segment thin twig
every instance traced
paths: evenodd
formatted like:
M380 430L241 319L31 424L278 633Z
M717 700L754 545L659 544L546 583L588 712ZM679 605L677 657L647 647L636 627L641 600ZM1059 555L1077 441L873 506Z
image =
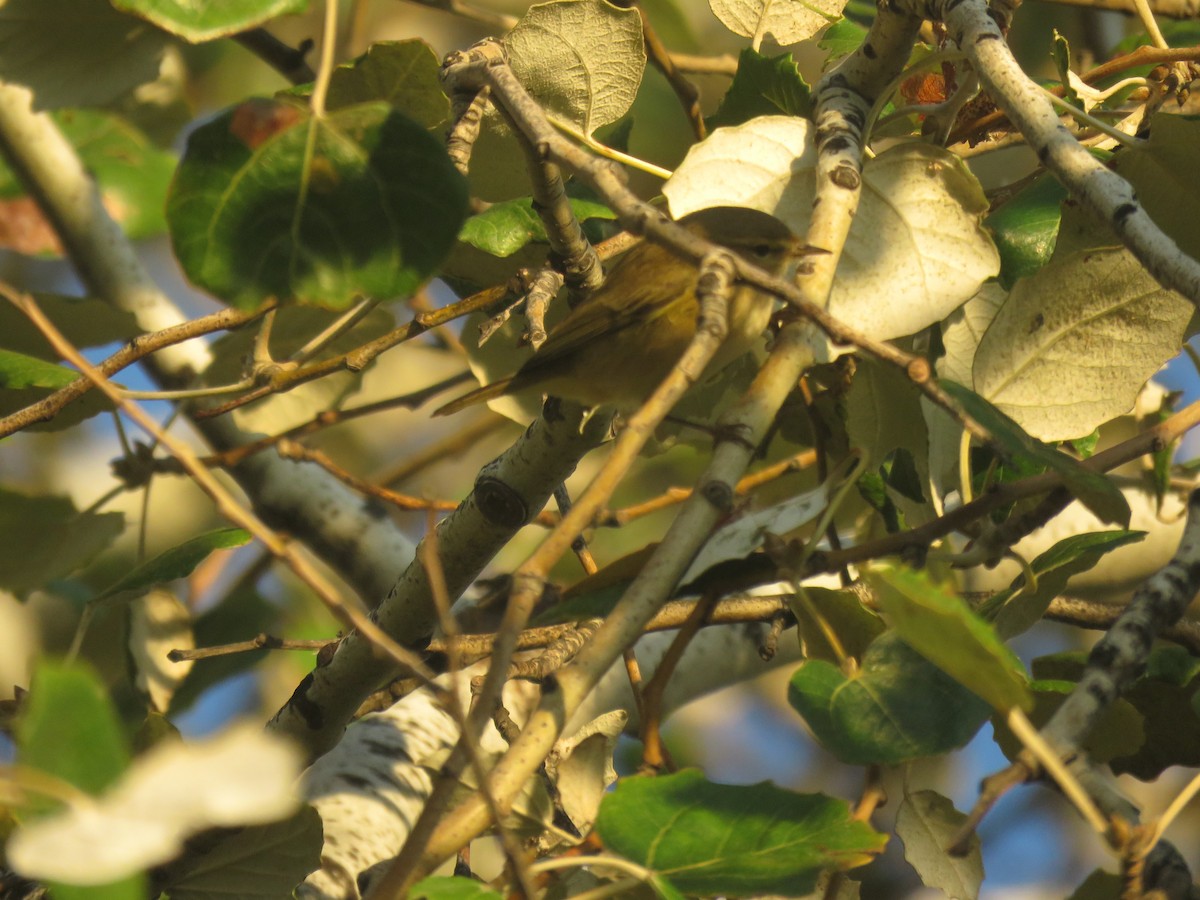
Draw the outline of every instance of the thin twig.
M139 405L122 397L119 389L112 385L101 372L91 365L42 312L33 297L0 283L0 292L33 322L62 357L77 367L123 412L176 456L198 486L213 500L221 514L235 524L247 530L291 569L318 597L336 618L350 628L355 628L399 665L421 678L438 694L441 690L434 682L434 675L417 655L397 643L364 614L340 597L337 590L304 555L240 504L184 442L163 431Z

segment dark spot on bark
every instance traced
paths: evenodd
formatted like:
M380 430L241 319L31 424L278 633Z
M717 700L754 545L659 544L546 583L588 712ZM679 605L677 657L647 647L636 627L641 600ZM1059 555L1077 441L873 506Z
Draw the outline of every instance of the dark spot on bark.
M303 678L293 694L288 705L300 716L311 731L319 731L323 728L324 722L323 712L319 706L307 698L307 692L312 684L313 678L311 672Z
M978 45L988 41L997 41L1002 39L1000 34L989 32L978 36L975 43Z
M476 505L487 520L496 525L507 528L518 528L527 523L529 516L528 508L522 497L506 483L490 476L484 476L477 481L474 488L474 496Z
M851 190L857 190L861 184L861 177L858 171L854 167L846 165L847 166L839 166L830 176L832 182L836 185L844 189Z
M1032 335L1043 327L1045 321L1044 317L1041 313L1037 313L1031 322L1029 328L1028 333Z
M835 137L831 137L821 148L821 153L839 153L851 148L852 142L845 136L840 135Z
M877 58L877 54L872 45L868 42L864 42L861 49L864 56L868 59L873 60Z
M702 494L714 508L722 512L726 512L732 507L734 494L733 490L728 483L721 481L709 481L702 486Z
M1138 206L1134 203L1126 203L1121 205L1114 211L1113 218L1113 222L1114 228L1120 230L1124 229L1127 219L1138 211Z
M387 506L378 498L373 496L367 496L363 502L363 510L371 519L380 520L387 518L388 514Z
M373 794L374 792L372 783L367 779L357 775L343 773L340 777L341 782L365 793L369 794Z

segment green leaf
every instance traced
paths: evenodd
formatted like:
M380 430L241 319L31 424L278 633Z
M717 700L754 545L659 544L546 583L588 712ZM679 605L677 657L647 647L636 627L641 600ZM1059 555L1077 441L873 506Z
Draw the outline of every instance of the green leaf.
M1092 871L1084 881L1070 896L1067 900L1120 900L1124 895L1125 881L1120 875L1097 869Z
M1062 593L1069 578L1081 572L1090 571L1107 552L1145 538L1146 532L1117 530L1073 535L1058 542L1033 560L1030 567L1037 580L1034 590L1027 590L1025 574L1019 575L1008 588L993 595L978 611L983 618L994 622L997 633L1006 639L1026 631L1043 616L1054 598Z
M128 340L141 333L133 314L116 309L109 304L96 298L37 293L35 297L40 309L74 346L84 348ZM40 331L23 313L10 303L2 303L0 307L0 331L5 349L31 355L47 360L58 359L57 355Z
M409 896L414 900L503 900L503 895L492 890L482 883L468 878L461 877L431 876L414 885Z
M282 15L292 15L304 12L308 6L308 0L223 0L219 3L207 2L197 3L192 0L110 0L115 7L141 17L167 32L192 43L198 43L224 37L254 28Z
M166 223L163 211L169 185L176 167L175 156L158 148L137 128L113 113L86 109L59 109L51 116L80 157L84 166L97 182L105 208L130 238L138 239L165 233ZM5 219L21 214L26 221L22 229L9 228L0 233L0 246L29 255L60 255L61 246L35 206L24 207L25 189L17 176L0 158L0 197L7 198Z
M175 251L190 280L233 305L251 309L270 296L343 310L363 295L381 298L406 297L433 274L454 243L466 211L466 185L441 146L424 128L381 103L348 107L315 121L300 107L280 101L250 100L192 133L168 200L167 215Z
M1055 177L1047 173L1040 176L997 209L985 219L985 224L991 231L1001 259L1001 269L997 280L1006 289L1010 289L1018 279L1032 275L1050 259L1054 249L1061 219L1061 206L1068 192Z
M623 778L601 804L595 828L605 847L654 871L684 893L745 895L764 893L804 894L811 891L821 870L845 870L864 865L882 850L887 838L864 823L851 819L846 802L817 794L797 794L768 783L745 786L720 785L706 780L698 771L690 770L667 776Z
M1062 479L1065 487L1102 521L1128 526L1130 515L1128 503L1116 485L1103 475L1086 468L1078 461L1030 436L1011 419L977 394L960 385L948 380L939 380L939 384L967 413L990 432L1000 451L1015 460L1024 459L1055 471Z
M124 516L120 513L78 513L70 499L50 496L28 496L0 488L0 586L20 595L67 575L84 565L114 541L124 529Z
M172 900L211 900L234 897L244 900L275 900L291 896L294 887L319 865L323 838L321 818L315 810L306 806L295 815L281 822L242 828L222 834L214 845L207 844L168 866L162 884Z
M0 388L7 389L41 388L56 389L62 388L76 380L81 374L77 371L17 352L0 349Z
M0 7L0 80L29 87L32 91L35 110L106 105L142 83L153 81L159 74L160 62L169 38L134 18L117 12L109 3L98 0L9 0Z
M1142 716L1145 738L1136 752L1114 757L1109 763L1115 774L1130 774L1144 781L1152 781L1171 766L1200 767L1200 711L1196 707L1196 699L1200 692L1200 660L1193 657L1182 647L1166 646L1154 649L1150 655L1145 674L1131 685L1122 697ZM1035 659L1031 668L1039 679L1058 679L1077 682L1085 665L1085 655L1064 653Z
M383 41L373 44L364 55L350 63L337 67L331 76L326 104L330 111L362 103L381 101L428 129L433 129L444 123L450 112L449 102L442 90L440 78L440 61L431 47L419 38L401 41ZM303 93L311 93L311 86L305 86Z
M1068 77L1071 67L1071 54L1068 40L1054 28L1053 33L1051 56L1057 72L1059 81L1064 89L1064 99L1073 104L1079 105L1078 97L1071 85Z
M1103 713L1082 745L1090 760L1098 764L1105 764L1118 757L1134 755L1145 744L1145 718L1125 698L1120 698ZM1037 680L1030 683L1034 704L1028 718L1039 729L1047 723L1075 686L1073 682L1057 680ZM1007 758L1014 759L1024 746L1010 729L1004 716L996 715L992 721L994 739Z
M541 219L533 209L532 198L526 197L495 203L483 212L467 219L458 235L458 239L494 256L503 258L512 255L532 242L544 242L548 239ZM572 198L568 201L576 218L580 221L597 218L610 220L615 219L615 214L601 203Z
M21 716L17 730L18 762L57 777L92 795L97 795L116 781L129 763L129 751L120 723L105 686L90 668L80 663L68 664L43 660L34 672L27 706Z
M886 633L874 641L863 656L857 672L849 678L831 663L816 659L803 663L793 676L789 686L789 702L801 714L821 744L842 761L851 764L894 764L925 756L936 755L966 744L989 716L988 705L911 649L895 632Z
M214 551L242 546L251 539L249 532L240 528L225 528L198 536L164 552L158 556L133 570L97 596L93 602L99 602L127 592L139 592L158 584L186 577L205 559Z
M829 26L824 33L817 45L820 49L827 51L826 66L856 50L862 43L867 33L867 29L853 21L843 18Z
M849 589L838 590L806 586L789 604L796 619L806 658L838 662L840 655L831 644L830 634L837 638L841 654L859 659L886 627L882 619L864 606L858 594Z
M1014 653L1006 647L986 622L968 608L961 598L945 592L932 582L927 572L903 568L878 567L864 573L864 580L874 589L879 607L899 636L925 658L1000 711L1031 707L1024 667Z
M138 874L110 884L93 886L70 885L51 882L51 896L56 900L144 900L148 895L147 879L144 875Z
M739 56L737 71L729 88L715 113L705 120L709 130L728 125L736 125L760 115L785 115L808 116L811 109L810 88L801 76L797 65L791 54L787 53L774 57L767 57L750 48L745 48Z

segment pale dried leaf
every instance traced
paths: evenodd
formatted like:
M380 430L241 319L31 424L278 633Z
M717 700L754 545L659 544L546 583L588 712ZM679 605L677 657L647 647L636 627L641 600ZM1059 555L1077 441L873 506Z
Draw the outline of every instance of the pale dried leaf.
M187 607L170 591L155 588L133 602L130 608L130 629L128 645L135 670L135 680L138 688L148 699L151 707L158 712L166 711L175 692L195 663L191 660L172 662L167 655L172 649L193 649L195 645L191 615Z
M710 9L724 25L736 34L749 38L770 37L781 46L788 46L810 38L840 17L846 0L709 0Z
M980 220L988 205L980 186L962 162L944 150L922 143L904 143L882 153L864 167L862 197L839 264L829 308L838 319L882 341L912 334L944 318L979 290L984 281L999 272L999 256ZM698 209L723 205L746 206L774 214L800 235L807 231L815 190L816 153L812 143L812 124L794 117L767 116L731 128L719 129L692 149L663 189L675 219Z
M1126 249L1078 252L1052 261L1033 276L1018 282L982 339L973 363L974 389L1006 413L1031 434L1047 442L1089 435L1097 426L1131 409L1142 386L1164 363L1179 352L1193 309L1182 297L1161 287Z
M302 766L302 754L295 746L249 723L234 726L215 739L191 744L168 742L158 744L137 761L112 789L95 801L86 800L18 829L6 847L11 868L28 877L79 885L104 884L167 861L179 853L186 837L209 828L263 823L286 817L300 804L295 785Z
M966 817L956 810L948 799L932 791L921 791L905 797L897 813L896 833L904 845L906 859L917 872L924 884L941 890L952 900L976 900L984 873L979 837L972 835L968 855L961 857L951 856L946 850Z
M608 787L616 781L617 774L613 765L613 755L616 744L628 721L628 713L623 710L615 710L604 714L589 722L572 735L557 742L546 762L547 774L556 787L559 800L564 811L582 835L590 830L600 803Z

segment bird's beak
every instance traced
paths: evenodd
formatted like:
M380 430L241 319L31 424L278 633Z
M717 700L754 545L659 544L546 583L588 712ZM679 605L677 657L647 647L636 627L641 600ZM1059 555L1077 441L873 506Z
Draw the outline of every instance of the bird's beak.
M795 237L792 242L788 256L794 259L799 259L807 257L827 254L831 251L804 243L803 238Z

